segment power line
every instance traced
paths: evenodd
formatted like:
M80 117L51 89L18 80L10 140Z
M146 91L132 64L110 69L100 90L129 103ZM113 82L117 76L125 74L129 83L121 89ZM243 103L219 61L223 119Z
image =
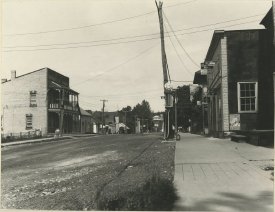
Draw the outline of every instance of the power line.
M145 41L159 39L159 37L155 37L157 38L150 38L139 40L134 40L123 42L114 42L102 44L92 45L79 46L65 47L48 48L36 49L22 49L16 50L18 49L12 50L2 50L2 52L17 52L32 51L36 51L55 50L69 49L80 48L90 47L103 46L119 44L128 43L133 43L143 41ZM256 22L259 20L254 20L252 21L244 22L236 24L221 26L219 27L222 28L231 27L245 24L250 23ZM217 28L211 28L209 29L201 30L190 32L179 34L177 35L184 35L197 33L214 30ZM13 47L5 47L8 48L16 48L15 46ZM98 41L93 41L96 42L100 42ZM167 35L166 37L168 37ZM30 45L29 47L31 47Z
M176 30L174 30L174 32L178 32L183 31L195 29L209 26L218 25L223 23L227 23L241 20L245 19L249 19L249 18L261 16L265 15L263 12L262 14L258 14L249 16L247 16L240 18L227 20L219 22L212 23L204 25L197 26L193 27L180 29Z
M82 48L87 47L104 46L112 45L117 44L129 43L142 41L153 40L158 39L156 38L149 38L147 39L137 40L121 42L115 42L114 44L114 42L102 44L88 45L82 46L78 46L62 47L47 48L35 49L25 49L21 50L23 49L15 50L4 50L1 52L13 52L30 51L37 51L54 50L69 49Z
M237 26L250 23L257 22L259 21L257 20L251 20L253 21L244 22L236 24L228 25L224 26L220 26L223 28ZM190 32L179 34L177 35L182 35L193 34L202 32L216 30L216 28L211 28L209 29L202 30L191 32Z
M155 11L152 11L141 14L124 18L120 19L112 20L99 23L82 26L76 27L67 28L52 30L43 31L35 32L24 33L8 34L4 34L4 36L15 36L30 35L41 34L57 32L73 30L77 30L80 29L93 27L98 26L115 23L116 22L120 22L128 20L137 18L151 14L155 13ZM186 4L191 3L198 0L192 0L192 1L181 3L172 5L165 7L168 8L173 7Z
M140 92L130 93L119 94L115 95L101 95L95 96L91 95L93 96L87 95L89 96L85 95L80 95L83 97L114 97L119 96L119 97L123 96L127 96L130 95L130 96L134 94L138 94L151 93L161 90L159 89L154 89L152 90Z
M193 59L185 49L180 42L175 33L172 26L171 25L167 17L163 11L163 13L165 18L173 33L176 39L183 50L186 54L190 60L195 66L200 67Z
M49 46L68 45L82 44L91 43L104 42L109 41L113 41L127 39L133 38L146 37L160 34L158 33L151 33L149 34L140 35L130 36L120 37L116 38L108 39L97 40L80 42L76 42L60 43L47 44L35 45L30 45L12 46L5 46L2 48L21 48L38 47ZM226 23L236 21L258 16L262 15L264 14L257 14L259 15L248 16L236 19L233 19L220 22L213 23L205 25L197 26L189 28L185 28L176 30L174 30L174 32L178 32L183 31L190 30L198 28L200 28L208 26L217 25L222 23ZM172 31L167 31L168 34ZM153 39L157 39L159 37L157 37ZM246 22L244 23L248 23L250 22ZM224 26L219 26L222 27ZM199 30L198 32L200 32ZM191 33L193 33L192 31ZM181 35L183 35L182 33Z
M154 11L149 12L145 13L142 14L129 17L115 20L108 21L94 24L88 25L77 27L68 28L52 30L43 31L35 32L24 33L10 34L6 34L3 36L19 36L30 35L41 34L57 32L67 31L72 30L76 30L86 28L98 26L103 25L109 24L117 22L119 22L136 18L147 15L154 13Z
M148 34L132 36L128 36L115 38L110 39L96 40L89 41L77 42L59 43L48 44L34 45L30 45L12 46L5 46L2 48L22 48L39 47L47 46L70 45L82 44L93 43L104 42L109 41L113 41L127 39L134 38L145 37L155 35L157 35L157 33L151 33L153 34ZM159 38L157 37L158 38L153 38L155 39Z
M185 71L186 69L188 73L193 76L193 75L187 67L180 56L173 42L172 41L171 37L170 36L169 32L168 31L168 36L171 43L173 47L173 48L175 51L180 61L185 69ZM167 29L165 25L165 24L164 22L164 27L166 30L167 32Z
M132 57L121 63L109 69L108 69L102 73L95 76L87 79L76 84L74 84L74 86L85 83L86 82L92 79L94 79L98 77L103 75L108 72L109 74L110 72L115 70L121 66L122 66L136 59L146 53L152 49L156 46L156 44L146 49L133 57Z

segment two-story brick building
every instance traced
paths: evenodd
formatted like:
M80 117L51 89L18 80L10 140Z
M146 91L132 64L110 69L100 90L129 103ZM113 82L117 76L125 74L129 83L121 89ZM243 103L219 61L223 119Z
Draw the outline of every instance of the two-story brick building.
M80 132L80 121L78 101L78 93L69 87L69 78L54 71L48 68L44 68L20 76L16 76L16 71L11 71L11 80L2 79L2 96L1 107L2 115L1 113L2 121L2 134L7 135L11 133L17 133L29 131L36 129L41 130L43 135L47 135L49 133L54 133L56 129L63 129L63 133L67 133Z

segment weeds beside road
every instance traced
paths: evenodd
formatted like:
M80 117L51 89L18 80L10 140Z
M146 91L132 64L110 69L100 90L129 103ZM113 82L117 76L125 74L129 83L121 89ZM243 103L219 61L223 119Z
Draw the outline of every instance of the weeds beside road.
M115 210L169 210L176 197L172 182L173 182L174 166L174 159L175 143L161 143L161 135L150 135L123 135L105 136L90 138L80 138L72 141L35 144L20 146L8 147L2 150L2 207L7 208L39 209L58 210L90 210L94 209Z

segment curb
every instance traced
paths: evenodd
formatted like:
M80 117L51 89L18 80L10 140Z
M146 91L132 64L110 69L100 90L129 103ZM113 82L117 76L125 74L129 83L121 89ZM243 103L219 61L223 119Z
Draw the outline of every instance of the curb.
M54 138L50 138L40 139L28 141L29 140L23 141L18 141L7 143L5 143L1 144L1 148L8 146L22 145L24 144L39 143L46 142L59 141L64 140L71 139L74 137L64 137L56 139Z
M33 140L17 141L10 142L6 143L1 143L1 148L8 146L21 145L25 144L38 143L46 142L59 141L70 139L85 138L91 137L98 136L98 134L87 135L83 134L85 135L68 135L58 138L48 138Z

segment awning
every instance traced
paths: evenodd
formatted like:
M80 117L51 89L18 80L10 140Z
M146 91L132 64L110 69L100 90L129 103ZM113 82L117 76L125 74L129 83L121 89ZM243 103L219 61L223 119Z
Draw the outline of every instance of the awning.
M80 108L80 114L83 116L87 116L91 117L92 115L80 107L79 110Z
M200 70L196 72L195 71L194 81L193 79L193 84L196 84L203 85L207 84L207 76L205 75L201 75L201 71Z
M118 124L119 128L121 127L125 128L126 126L126 129L131 129L128 127L123 123L120 123Z

